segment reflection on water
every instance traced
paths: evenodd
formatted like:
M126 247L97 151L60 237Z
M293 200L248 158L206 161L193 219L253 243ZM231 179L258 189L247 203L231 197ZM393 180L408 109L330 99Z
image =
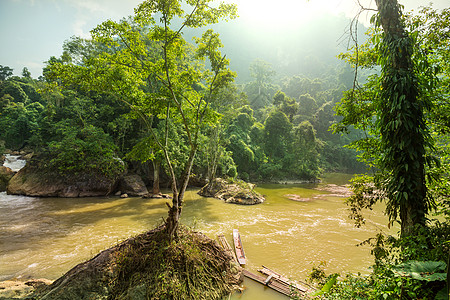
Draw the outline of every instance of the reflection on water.
M263 264L294 279L305 279L311 267L325 260L327 272L364 271L372 262L368 248L354 246L379 230L387 230L385 226L386 220L381 211L373 211L368 217L368 225L360 229L355 228L347 216L347 210L342 197L327 197L325 192L314 189L317 185L300 184L296 185L262 185L256 189L266 196L267 202L256 206L241 206L225 203L216 199L200 197L193 191L187 192L182 218L182 222L214 238L219 234L225 234L231 243L232 228L239 228L248 260L247 268L254 271ZM33 198L0 194L0 281L19 276L41 277L55 279L77 264L124 239L152 228L161 223L167 212L164 199L118 198ZM274 292L247 281L248 290L242 295L234 295L235 299L275 299L279 296ZM298 202L287 199L286 194L295 194L312 200L305 202Z

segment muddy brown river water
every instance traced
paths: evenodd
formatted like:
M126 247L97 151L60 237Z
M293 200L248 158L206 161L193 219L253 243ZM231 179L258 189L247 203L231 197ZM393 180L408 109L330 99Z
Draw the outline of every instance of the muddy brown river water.
M313 265L325 262L325 272L367 272L372 260L369 248L355 246L360 242L375 235L380 230L387 231L386 218L380 208L367 214L367 224L362 228L355 228L351 220L347 218L348 211L344 203L345 189L341 186L348 183L349 175L341 174L328 174L320 184L262 184L256 189L266 196L266 203L254 206L242 206L225 203L216 199L199 197L193 189L187 193L182 218L183 223L214 238L219 234L225 234L231 245L231 233L234 228L239 229L248 261L246 268L254 272L263 264L293 279L305 280ZM77 264L92 257L97 253L127 238L152 228L161 223L167 212L165 200L133 198L34 198L8 195L0 192L0 281L20 277L56 279ZM287 298L247 279L244 283L246 289L243 294L233 295L230 299L285 299Z

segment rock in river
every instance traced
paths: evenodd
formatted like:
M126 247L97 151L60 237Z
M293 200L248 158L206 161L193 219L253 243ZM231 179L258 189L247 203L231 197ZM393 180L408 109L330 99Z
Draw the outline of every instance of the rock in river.
M212 197L223 200L228 203L232 203L246 205L252 205L261 203L265 200L263 196L255 191L254 190L255 185L250 183L245 182L240 180L230 180L228 181L224 179L220 178L216 178L202 188L198 193L199 195L207 197Z
M142 179L139 175L133 174L128 174L121 178L119 184L119 188L122 192L122 194L126 194L129 196L143 196L148 194L148 191L146 186Z
M13 177L14 173L10 168L3 166L1 166L0 169L0 192L2 192L6 191L6 188L8 183L12 177Z
M26 166L13 176L9 182L7 189L8 194L22 195L38 197L92 197L105 196L110 194L116 185L117 179L104 176L103 175L82 173L64 176L62 176L57 172L43 172L37 168Z

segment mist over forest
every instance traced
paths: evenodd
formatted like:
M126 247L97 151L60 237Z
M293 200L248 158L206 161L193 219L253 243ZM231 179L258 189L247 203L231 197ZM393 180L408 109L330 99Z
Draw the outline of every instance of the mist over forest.
M280 24L272 23L270 17L265 24L248 22L250 21L239 18L211 26L219 34L224 45L223 52L230 61L230 68L238 74L236 81L239 85L252 80L249 69L250 64L257 59L269 62L276 73L274 81L278 81L287 76L301 75L311 78L330 78L341 73L348 68L348 64L338 59L336 56L354 45L350 35L350 28L352 20L342 15L334 15L325 13L314 19L309 19L304 22L296 20L288 24L284 23ZM354 29L358 25L358 43L364 43L366 39L365 33L367 29L362 23L352 25ZM185 39L190 42L193 36L199 36L201 31L193 29L185 33Z
M370 275L326 275L320 267L313 267L311 280L326 299L446 299L450 293L449 273L450 167L450 40L449 35L450 9L437 10L429 6L413 12L403 12L397 0L376 0L377 11L369 28L343 15L326 13L313 17L300 13L298 19L280 22L279 10L259 21L238 18L237 6L229 3L218 4L212 0L147 0L138 5L134 15L117 20L105 20L90 31L90 37L68 36L60 56L50 56L37 80L25 66L18 77L8 65L0 65L0 152L27 159L26 166L17 173L2 166L0 191L13 195L71 198L86 197L118 197L141 196L145 199L167 199L168 214L162 225L147 235L139 254L128 253L111 293L126 295L141 281L127 282L135 276L135 265L140 265L146 245L152 245L153 254L144 254L146 284L154 284L145 293L148 299L155 290L159 299L167 299L167 293L191 293L189 271L184 270L178 278L179 268L188 268L185 261L169 270L153 257L163 257L171 263L180 257L189 260L191 270L209 271L202 262L212 253L218 255L212 264L214 281L206 280L211 274L197 274L199 279L220 287L205 287L200 284L192 294L219 290L217 300L233 290L223 277L222 267L232 274L233 269L215 242L205 252L203 236L193 238L189 230L180 226L187 188L197 189L200 196L218 198L228 204L265 205L264 197L255 192L253 183L264 184L274 191L303 184L316 190L325 174L354 175L350 183L337 189L347 205L350 219L358 228L367 223L363 212L381 204L388 228L398 226L397 237L383 231L361 243L373 247L374 265ZM286 194L276 196L288 210L289 218L296 219L294 205L314 205L317 197ZM333 199L337 185L331 184L329 199L320 203L345 202ZM339 220L339 226L348 227L346 221ZM336 216L326 216L326 224ZM194 252L205 256L191 258Z

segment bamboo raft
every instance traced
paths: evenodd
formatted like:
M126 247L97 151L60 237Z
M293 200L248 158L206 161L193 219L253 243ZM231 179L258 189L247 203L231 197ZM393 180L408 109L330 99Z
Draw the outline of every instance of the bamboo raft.
M288 278L268 268L263 265L261 270L260 268L258 271L267 276L268 281L273 280L277 281L293 290L297 291L301 294L303 295L311 293L316 291L317 289L311 286L304 282L299 282L291 280Z
M262 276L251 272L245 269L242 269L244 276L255 281L264 285L274 290L287 296L297 295L302 297L317 290L304 282L299 282L293 281L282 275L264 266L257 271L267 276ZM219 235L218 238L219 243L224 250L232 256L236 263L240 263L239 262L232 248L226 239L224 235Z
M244 269L243 272L244 276L262 284L284 295L289 296L298 295L296 296L304 297L312 292L316 291L316 289L304 283L301 284L297 282L290 280L283 276L265 267L258 271L264 270L265 274L271 274L266 277L261 276Z

